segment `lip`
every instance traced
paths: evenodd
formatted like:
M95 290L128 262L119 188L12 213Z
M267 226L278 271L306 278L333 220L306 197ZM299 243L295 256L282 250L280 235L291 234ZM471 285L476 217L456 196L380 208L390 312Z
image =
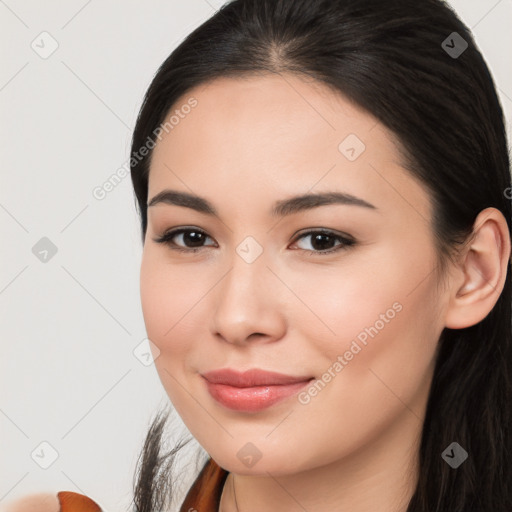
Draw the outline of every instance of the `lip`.
M205 381L210 395L217 401L226 407L237 411L254 412L265 409L295 394L315 378L308 376L293 376L257 369L252 369L242 373L231 369L222 369L201 374Z

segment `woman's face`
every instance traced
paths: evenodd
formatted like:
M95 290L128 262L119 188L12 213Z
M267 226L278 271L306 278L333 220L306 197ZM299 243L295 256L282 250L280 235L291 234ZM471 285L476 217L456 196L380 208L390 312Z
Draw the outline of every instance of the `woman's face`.
M194 208L195 201L156 201L148 209L148 224L141 266L141 299L147 334L152 343L156 367L166 392L191 433L218 464L236 473L285 475L338 461L409 450L419 436L432 375L437 341L444 326L443 314L448 303L447 294L438 286L430 200L426 190L400 166L398 151L388 131L375 118L319 83L288 75L267 75L243 79L219 79L190 91L172 108L173 126L157 143L151 161L148 202L166 190L201 197L215 213ZM258 408L276 387L239 391L249 400L236 400L236 390L216 386L229 400L221 403L211 393L202 373L228 368L241 372L255 368L313 379L283 399ZM298 200L287 207L275 208L295 196L345 193L358 201ZM170 230L185 227L190 231L171 236L167 244L154 241Z

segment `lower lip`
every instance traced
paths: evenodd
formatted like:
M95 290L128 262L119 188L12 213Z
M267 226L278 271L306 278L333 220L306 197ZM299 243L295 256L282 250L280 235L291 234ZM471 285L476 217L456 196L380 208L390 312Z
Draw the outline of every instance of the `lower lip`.
M304 387L310 383L312 379L288 385L267 385L243 388L220 384L213 384L206 380L207 387L209 392L214 399L226 407L234 410L246 412L254 412L263 410L297 393Z

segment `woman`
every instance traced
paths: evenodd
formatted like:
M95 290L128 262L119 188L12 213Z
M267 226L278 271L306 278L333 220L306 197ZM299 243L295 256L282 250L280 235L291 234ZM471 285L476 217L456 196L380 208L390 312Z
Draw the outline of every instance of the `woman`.
M132 160L131 174L139 209L144 247L141 269L141 299L148 337L154 342L155 365L172 404L209 457L181 511L336 510L394 512L512 511L511 427L512 379L510 236L511 229L510 170L503 116L492 78L468 30L444 2L401 0L234 0L189 35L162 65L148 90L133 134L132 153L154 144L146 158ZM157 418L145 446L134 499L138 511L165 510L172 491L173 450L167 458L158 458L162 425ZM299 384L278 387L270 375L240 376L254 368L298 378Z
M490 73L468 29L441 0L233 0L188 36L161 66L147 92L133 134L131 172L142 228L141 298L145 323L159 376L173 406L208 457L180 507L180 511L347 510L354 512L459 512L512 510L511 428L512 378L511 289L511 175L502 111ZM177 497L172 467L182 443L165 455L161 447L167 414L155 417L143 450L135 484L134 511L168 510Z

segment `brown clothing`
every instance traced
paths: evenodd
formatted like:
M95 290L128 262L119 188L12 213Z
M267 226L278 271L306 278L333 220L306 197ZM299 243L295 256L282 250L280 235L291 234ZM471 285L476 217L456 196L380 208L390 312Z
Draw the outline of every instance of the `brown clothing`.
M180 512L218 512L220 504L220 499L225 481L229 472L223 469L215 463L211 457L210 457L203 467L201 471L189 490L180 508ZM99 505L90 498L79 493L65 491L61 491L57 495L59 499L60 507L60 512L101 512Z
M64 491L60 491L57 495L60 505L60 512L101 512L101 509L98 504L88 497L79 493Z
M189 490L181 507L179 512L218 512L220 503L220 500L224 484L229 472L217 465L214 460L210 457Z

